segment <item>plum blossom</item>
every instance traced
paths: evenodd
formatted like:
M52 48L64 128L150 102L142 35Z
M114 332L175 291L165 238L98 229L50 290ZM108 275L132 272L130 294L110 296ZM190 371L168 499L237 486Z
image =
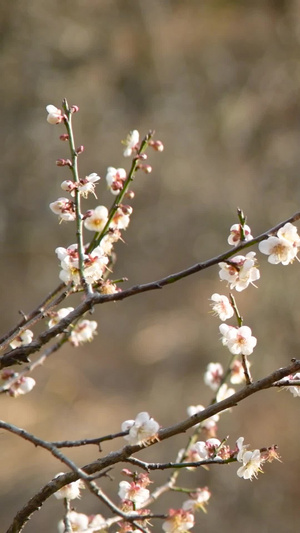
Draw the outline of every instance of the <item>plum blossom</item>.
M235 246L239 245L242 242L247 242L253 239L253 237L251 234L251 230L249 226L247 225L241 226L241 224L235 224L231 226L230 230L230 234L228 238L228 244ZM242 229L244 234L244 238L242 241Z
M90 342L93 340L98 325L96 321L92 321L85 319L79 321L71 332L69 339L70 343L75 347L77 347L82 344L86 342Z
M48 327L51 328L58 324L58 323L70 313L75 310L74 309L73 307L69 307L67 308L62 308L56 311L51 311L50 316L52 317L51 318L48 322Z
M159 424L146 412L141 412L136 416L135 420L128 420L122 423L121 430L125 431L129 430L129 434L123 437L128 441L130 445L139 444L143 443L148 440L156 437L157 433L159 429Z
M119 489L118 496L123 500L129 500L135 503L136 508L140 508L146 501L150 496L150 491L142 486L141 484L134 482L121 481L119 484Z
M209 363L207 367L206 371L204 375L204 383L210 387L214 391L218 389L221 383L224 372L222 365L219 363Z
M229 283L231 290L236 288L236 291L240 292L246 289L250 284L254 285L254 282L260 278L260 274L259 270L256 265L256 252L250 252L245 256L239 255L232 258L228 262L224 262L218 263L221 269L219 273L220 279Z
M58 258L61 262L61 269L59 276L62 281L66 284L71 281L77 285L80 283L79 258L77 248L77 244L72 244L67 249L62 247L56 248L55 252ZM101 279L105 270L108 260L107 256L105 255L101 246L101 245L95 248L92 252L83 256L84 262L84 272L83 272L85 279L88 284L92 284Z
M210 298L212 302L216 302L211 304L214 316L219 316L220 320L224 321L230 318L234 315L234 310L232 305L229 300L225 295L221 295L217 293L214 293Z
M85 228L91 231L97 232L100 233L104 228L108 220L108 211L106 207L104 206L99 206L92 210L88 212L89 214L85 220L84 223Z
M34 335L32 331L28 329L27 329L23 331L10 342L10 345L12 349L14 349L31 343Z
M252 334L251 328L247 326L242 326L238 328L225 324L221 324L219 327L220 332L223 336L222 341L223 345L227 346L229 350L232 354L237 355L241 354L247 356L253 353L253 350L257 343L257 340Z
M55 497L58 499L65 499L72 500L78 498L80 498L80 490L85 487L81 479L78 480L67 484L54 493ZM65 473L61 472L54 477L56 478L64 474Z
M215 438L211 438L205 441L199 441L195 443L194 447L198 454L201 460L213 459L218 458L218 455L219 449L221 445L221 441Z
M169 517L162 525L162 529L167 533L185 533L190 529L194 528L194 515L190 511L181 509L176 510L171 508L169 511Z
M277 236L271 236L259 243L259 248L260 252L269 256L267 261L273 264L277 264L281 263L285 265L292 263L297 256L298 249L300 246L300 238L298 234L297 229L292 223L287 223L277 231Z
M201 509L205 512L206 512L206 508L205 507L209 500L211 496L211 492L209 491L208 487L203 487L205 488L200 488L198 489L194 492L190 494L191 498L191 499L185 501L182 506L183 510L195 512L199 509Z
M258 473L262 472L261 465L264 460L261 455L260 450L249 451L247 450L248 446L243 444L245 438L241 437L237 440L237 445L238 451L236 460L244 464L238 469L237 474L239 477L252 480L253 477L257 478Z
M124 183L126 179L126 172L124 168L119 168L117 169L113 167L108 167L107 169L106 180L108 188L111 192L113 195L117 195L123 189Z
M51 211L55 214L59 216L60 220L69 221L73 221L76 219L75 208L73 201L69 200L68 198L60 197L55 201L49 204Z
M123 153L124 157L129 157L132 155L133 151L137 149L137 146L139 142L139 133L137 130L133 130L128 134L126 140L122 142L126 147Z
M62 122L63 120L63 118L62 111L54 106L55 105L47 105L46 108L47 113L48 111L47 121L48 123L53 124L57 124Z
M73 198L75 195L75 190L78 189L79 193L85 198L87 198L89 193L91 193L97 198L95 191L95 187L97 183L101 178L95 173L91 173L91 174L82 179L80 179L78 183L71 180L66 180L61 183L61 188L65 191L69 192Z
M36 382L33 378L24 376L21 376L20 378L13 382L11 386L7 389L10 396L15 397L26 394L32 390L36 384ZM15 373L13 377L16 378L18 377L18 373Z
M70 522L72 527L72 531L79 533L99 533L103 530L104 531L106 526L106 522L102 515L98 514L89 516L82 513L78 513L74 511L70 511L68 514L68 518ZM58 533L65 533L65 525L62 519L58 524Z
M130 220L130 214L131 216L133 210L131 206L127 206L121 205L116 211L114 215L113 216L110 226L110 228L115 229L124 230L128 227Z

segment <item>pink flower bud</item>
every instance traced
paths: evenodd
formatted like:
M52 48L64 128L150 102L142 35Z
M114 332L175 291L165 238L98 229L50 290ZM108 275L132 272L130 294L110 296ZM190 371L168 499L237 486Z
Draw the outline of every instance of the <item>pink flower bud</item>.
M67 141L69 139L69 135L65 133L65 134L60 135L59 139L63 141Z
M70 107L70 111L73 113L75 113L79 111L79 107L77 105L73 105Z

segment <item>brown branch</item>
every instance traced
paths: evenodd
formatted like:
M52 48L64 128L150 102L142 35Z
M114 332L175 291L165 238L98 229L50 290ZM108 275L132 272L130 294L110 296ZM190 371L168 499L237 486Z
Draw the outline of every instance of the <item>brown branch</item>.
M96 305L111 302L120 301L132 296L159 289L176 282L189 276L218 264L237 254L237 253L258 243L265 239L271 234L275 233L288 222L294 222L300 219L300 211L284 221L271 228L252 240L242 244L209 260L198 263L182 271L175 273L153 282L134 286L116 294L104 295L98 293L87 296L84 302L78 305L76 309L70 313L54 327L41 333L31 344L17 348L8 352L0 357L0 370L18 363L29 362L29 355L38 351L48 342L54 337L65 330L75 320L82 316Z
M159 442L186 431L197 424L226 409L234 407L241 401L259 391L270 388L281 379L290 375L300 370L300 360L292 360L292 363L288 366L275 371L268 376L253 383L245 387L228 398L218 403L213 404L189 418L173 426L160 430L156 439L149 441L145 444L130 446L128 445L115 452L111 452L106 456L95 461L79 469L75 465L75 471L62 475L46 484L38 493L34 495L20 511L15 516L12 523L6 533L17 533L21 531L34 512L36 512L51 495L63 486L80 478L90 481L92 475L102 471L107 468L115 464L122 462L126 462L131 455L138 452L146 447L154 445ZM26 439L26 432L17 427L13 432ZM0 426L10 431L11 426L1 421ZM31 440L35 445L40 445L39 442L46 443L35 437L35 441ZM47 443L50 447L52 452L51 444Z

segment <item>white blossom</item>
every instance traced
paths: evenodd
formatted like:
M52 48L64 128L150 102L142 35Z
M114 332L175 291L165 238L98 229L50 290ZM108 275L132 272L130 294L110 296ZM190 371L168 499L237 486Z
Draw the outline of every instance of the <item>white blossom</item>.
M299 384L298 386L286 385L288 386L284 387L283 388L288 391L295 397L299 397L300 395L300 388ZM278 381L278 383L285 383L286 379L287 380L291 382L294 380L300 381L300 373L295 373L297 374L290 375Z
M285 265L292 263L297 256L298 249L300 246L300 238L298 234L297 229L292 223L286 223L283 227L279 229L276 236L271 236L259 243L259 251L269 256L267 261L273 264L277 264L281 263Z
M220 320L224 321L230 318L234 315L234 310L232 305L229 300L225 295L221 295L217 293L214 293L211 297L211 301L216 302L211 304L212 308L214 314L220 318Z
M108 209L104 206L99 206L94 209L95 210L90 210L89 215L85 220L84 223L85 228L91 231L97 232L100 233L104 228L107 222L108 218Z
M60 279L66 284L72 281L76 285L80 284L79 259L77 248L77 244L71 244L68 248L58 247L55 251L59 260L61 261L61 267L62 269L59 275ZM108 258L104 253L101 244L90 253L83 256L84 262L84 276L87 283L90 284L94 283L102 278L106 266L108 262Z
M108 167L107 169L106 180L108 188L111 192L112 194L117 195L123 188L124 182L126 179L126 172L124 168L120 168Z
M194 512L201 508L204 512L205 510L205 506L208 502L211 496L211 493L207 487L203 487L205 488L200 488L195 491L195 492L191 494L192 498L192 499L187 500L183 503L182 507L184 509L182 510Z
M128 135L126 139L123 143L126 147L123 153L124 157L130 157L137 146L139 142L139 132L136 130L132 130Z
M32 331L28 329L26 329L13 339L10 343L11 348L13 349L30 344L32 342L33 338L34 335Z
M244 290L251 284L252 284L260 278L260 274L259 270L256 265L256 252L250 252L245 256L239 255L232 258L230 260L228 263L224 262L218 263L221 269L219 273L220 279L228 282L231 290L234 289L239 292Z
M222 324L218 327L220 331L223 336L222 341L223 345L227 346L230 352L235 355L243 354L244 355L249 355L253 353L253 350L257 343L257 340L252 334L251 328L247 326L242 326L238 328L233 327L226 324Z
M82 344L87 342L91 342L93 340L98 325L96 321L92 321L84 319L78 322L72 330L70 335L69 340L74 347L77 347Z
M56 325L71 312L75 310L74 309L73 307L70 307L66 308L62 308L57 311L52 311L50 317L51 315L51 319L48 322L48 327L51 328L55 326Z
M162 525L162 529L167 533L186 533L187 530L191 529L194 525L194 515L190 511L186 511L182 509L175 510L171 508L169 512L169 517Z
M215 438L211 438L206 441L197 441L194 446L194 447L198 454L200 458L200 460L205 460L215 458L217 458L218 453L218 449L221 445L221 441Z
M136 504L136 508L140 508L146 501L150 496L150 491L142 486L138 483L132 482L130 483L126 481L121 481L119 484L119 489L118 496L123 500L130 500Z
M242 461L243 465L237 470L237 475L242 478L252 480L253 477L257 478L258 472L262 472L261 467L262 459L261 455L260 450L257 449L253 451L245 451L242 456Z
M235 393L235 390L233 388L229 388L225 382L220 388L217 393L216 397L216 401L219 402L220 402L228 398Z
M64 486L54 493L55 497L58 499L65 499L72 500L78 498L80 498L80 490L85 487L81 479L78 480L70 483ZM65 473L61 472L54 477L56 478L64 474Z
M247 225L241 226L241 224L235 224L231 226L230 230L230 234L228 238L228 244L235 246L239 245L242 242L247 242L253 239L253 237L251 234L251 230L249 226ZM242 241L242 228L244 234L244 238Z
M62 122L63 118L62 111L54 106L55 105L48 105L47 104L46 109L48 113L47 119L48 123L53 124L57 124L61 122Z
M223 368L221 364L219 363L209 363L207 367L206 371L204 375L204 383L208 386L213 390L217 390L221 383L222 378L224 374Z
M69 221L73 221L76 219L75 208L73 201L72 201L67 198L61 197L55 201L50 203L49 206L52 212L57 215L59 216L60 220Z
M135 420L128 420L122 423L122 431L126 431L129 430L129 434L123 437L128 441L130 445L139 444L144 442L156 436L159 429L159 424L146 412L141 412L136 416Z
M29 393L33 389L36 384L36 381L32 378L30 377L22 376L10 386L8 390L9 395L15 397ZM15 377L19 376L17 372L14 376Z

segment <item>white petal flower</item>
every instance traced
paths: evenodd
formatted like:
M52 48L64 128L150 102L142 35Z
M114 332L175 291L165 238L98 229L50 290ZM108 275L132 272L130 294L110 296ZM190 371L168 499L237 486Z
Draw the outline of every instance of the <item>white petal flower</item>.
M51 328L58 324L60 321L61 320L67 316L70 312L74 311L74 309L73 307L69 307L67 308L62 308L57 311L55 311L51 312L51 318L48 323L48 327Z
M26 394L32 390L36 384L36 382L33 378L24 376L22 376L15 382L14 382L8 390L10 396L17 397ZM18 376L17 372L14 377Z
M74 347L77 347L82 344L87 342L91 342L93 340L98 325L96 321L92 321L84 319L78 322L75 326L70 335L69 340Z
M54 214L58 215L61 220L68 221L73 221L76 219L75 208L73 201L72 201L67 198L61 197L57 200L53 202L49 204L49 206L51 210Z
M126 481L121 481L119 484L119 489L118 496L123 500L130 500L136 504L136 508L140 508L146 501L150 496L150 491L142 486L138 483L132 482L130 483Z
M46 109L48 113L47 119L48 123L53 124L57 124L61 122L62 122L63 118L62 111L54 106L52 105L48 105L47 104Z
M54 493L55 497L58 499L67 499L72 500L78 498L80 498L80 490L85 487L81 479L78 480L70 483L64 486L60 489ZM61 472L54 477L56 478L64 474L65 473Z
M132 130L128 135L126 139L123 143L126 147L123 153L124 157L130 157L137 146L139 142L139 132L136 130Z
M225 382L220 388L217 394L216 399L217 402L220 402L226 399L235 393L235 390L232 388L228 388L227 384Z
M244 290L251 284L252 284L260 278L260 273L256 265L256 252L250 252L245 256L239 255L231 258L229 263L221 262L219 265L221 269L219 273L220 279L229 282L231 290L235 289L239 292Z
M22 332L16 337L10 343L11 348L13 349L26 345L31 344L34 335L32 331L28 329L27 329Z
M297 246L293 246L293 245L288 239L281 238L274 236L272 236L265 240L259 243L259 248L260 252L269 256L267 261L273 264L277 264L281 263L285 265L292 263L297 255L298 250Z
M202 422L198 424L194 427L198 427L200 425L204 428L208 430L213 428L216 427L216 422L220 421L219 420L219 415L217 414L210 417L208 418ZM195 414L200 412L205 409L205 407L201 405L193 406L192 405L187 408L187 412L188 416L192 416Z
M106 179L107 185L112 194L117 195L123 188L124 182L126 179L126 172L124 168L119 168L117 169L113 167L108 167L107 170Z
M129 434L124 437L131 445L142 443L156 436L159 429L159 424L146 412L139 413L134 421L130 420L123 422L122 427L122 431L127 431L129 428Z
M200 488L195 491L196 492L191 494L191 495L193 499L186 500L183 504L182 506L183 510L195 512L199 509L201 509L205 511L205 506L208 502L211 496L211 493L207 487L205 487L201 489Z
M224 321L230 318L234 315L234 310L232 305L229 300L226 296L215 293L211 296L211 301L216 303L211 304L214 314L220 318L220 320Z
M222 445L220 440L215 438L211 438L204 442L205 441L200 441L196 442L194 446L197 452L200 457L200 460L204 460L212 458L217 458L218 453L217 452L218 448Z
M243 326L239 328L232 327L225 324L221 324L219 328L220 331L223 336L222 343L227 346L230 352L235 355L243 354L244 355L249 355L253 353L253 350L257 343L257 340L252 334L251 328L247 326Z
M162 525L162 529L167 533L186 533L186 531L194 527L194 515L190 511L186 511L182 509L175 510L171 509L169 512L169 517Z
M241 236L242 238L242 228L240 224L235 224L231 226L230 230L230 234L228 238L228 243L233 246L238 246L241 242L245 242L252 240L253 238L250 227L248 225L244 225L243 227L244 237L243 241L242 241Z
M242 456L243 465L238 469L237 474L239 477L252 480L253 477L257 478L258 473L263 471L261 469L261 464L263 460L261 456L260 450L257 449L253 451L245 451Z
M104 206L99 206L92 210L90 212L90 216L87 217L84 222L84 225L88 230L93 231L100 233L104 228L107 222L108 218L108 211L106 207Z
M222 378L224 374L223 368L221 364L219 363L209 363L209 364L204 375L204 383L209 386L212 390L217 390L221 383Z
M300 395L300 388L299 384L298 386L287 385L289 386L283 387L283 388L288 391L295 397L299 397ZM300 381L300 373L295 373L297 374L290 375L278 381L280 382L277 383L283 383L287 380L291 382L294 380Z

